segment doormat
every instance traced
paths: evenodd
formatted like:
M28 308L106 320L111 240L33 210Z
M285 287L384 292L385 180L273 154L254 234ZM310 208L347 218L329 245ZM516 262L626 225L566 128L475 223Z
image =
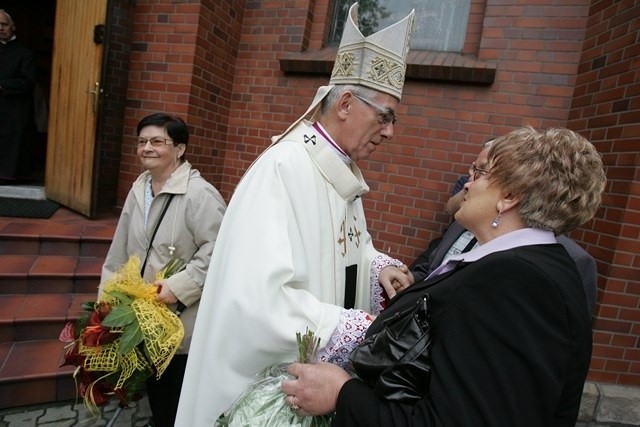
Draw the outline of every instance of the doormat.
M16 198L12 198L0 197L0 216L5 217L15 217L32 218L45 219L50 218L53 214L60 206L58 203L50 200L40 200Z

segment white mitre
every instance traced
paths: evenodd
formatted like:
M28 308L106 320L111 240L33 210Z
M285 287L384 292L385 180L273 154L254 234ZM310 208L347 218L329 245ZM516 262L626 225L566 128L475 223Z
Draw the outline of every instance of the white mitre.
M346 22L331 78L330 84L348 84L361 85L391 95L400 100L405 79L406 61L409 49L411 31L414 15L414 10L402 20L367 37L363 36L358 27L357 22L358 5L356 2L350 9Z
M299 118L282 134L272 138L272 143L276 143L304 118L311 116L315 113L321 102L335 85L341 84L361 85L391 95L400 100L405 78L407 56L409 51L410 39L415 11L411 11L409 15L400 21L365 38L358 27L358 3L354 3L349 11L329 84L318 89L312 103L304 114Z

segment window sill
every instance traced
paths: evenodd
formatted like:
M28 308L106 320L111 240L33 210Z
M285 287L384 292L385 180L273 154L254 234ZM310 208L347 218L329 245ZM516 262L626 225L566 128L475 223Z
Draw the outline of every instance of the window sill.
M497 66L491 63L475 59L470 56L452 52L409 51L407 63L406 79L419 80L430 80L488 85L494 83ZM331 75L337 50L336 46L323 49L285 55L280 60L280 69L286 73L316 74Z

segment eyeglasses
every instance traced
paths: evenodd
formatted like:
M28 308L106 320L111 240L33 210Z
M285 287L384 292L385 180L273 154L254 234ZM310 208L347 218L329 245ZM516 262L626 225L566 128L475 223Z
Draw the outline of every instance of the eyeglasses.
M144 146L149 142L154 147L159 147L165 145L173 144L175 142L174 141L168 138L159 137L145 138L140 137L138 138L137 139L137 146L140 147Z
M480 168L476 166L475 161L471 166L469 170L470 176L474 181L478 180L480 177L485 176L490 173L490 170Z
M376 103L358 95L352 93L353 96L366 104L373 109L378 111L376 112L379 116L379 123L385 125L391 124L395 124L397 120L395 113L390 109L388 107L384 107Z

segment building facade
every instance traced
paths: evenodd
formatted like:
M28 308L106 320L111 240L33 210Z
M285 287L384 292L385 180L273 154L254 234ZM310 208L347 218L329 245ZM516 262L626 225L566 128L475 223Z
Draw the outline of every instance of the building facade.
M594 219L570 235L596 258L599 276L593 352L589 381L632 386L640 385L640 112L640 2L635 0L470 0L463 47L455 52L411 50L394 141L380 147L369 160L360 165L372 190L364 198L370 230L377 247L409 263L439 234L450 220L443 209L457 177L465 173L485 140L523 125L571 128L591 140L602 154L608 178L603 204ZM127 5L132 26L123 116L115 206L121 206L133 180L140 172L132 141L138 119L154 111L168 111L184 117L193 132L186 158L229 200L239 179L257 155L268 146L271 136L279 133L306 110L318 86L328 83L336 48L326 44L333 17L333 0L138 0Z

